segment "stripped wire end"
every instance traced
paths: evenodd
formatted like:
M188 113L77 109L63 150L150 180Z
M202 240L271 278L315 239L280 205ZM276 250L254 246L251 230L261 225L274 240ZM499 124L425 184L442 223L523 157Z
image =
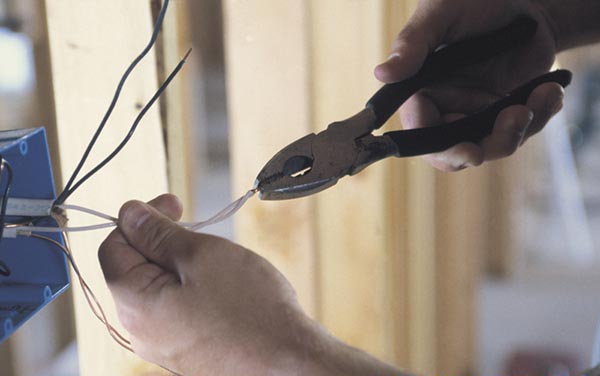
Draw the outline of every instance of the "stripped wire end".
M185 62L191 53L192 52L192 48L189 48L183 58L182 61Z
M59 228L60 227L65 227L69 220L66 214L66 211L58 205L54 205L52 208L50 216L57 222Z

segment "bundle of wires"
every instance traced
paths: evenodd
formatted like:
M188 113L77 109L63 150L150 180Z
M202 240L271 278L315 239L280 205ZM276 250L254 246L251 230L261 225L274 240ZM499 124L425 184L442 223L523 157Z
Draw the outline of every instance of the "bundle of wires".
M67 198L73 194L78 188L112 160L125 146L130 140L144 116L162 94L173 79L179 72L182 68L192 49L190 49L168 76L151 98L140 111L130 128L127 134L116 148L103 160L77 181L76 180L90 154L100 135L104 129L117 103L125 83L130 75L138 64L149 52L156 42L169 4L169 0L164 0L162 7L159 13L149 42L142 51L126 69L119 82L110 104L86 149L64 188L55 201L56 205L63 204Z

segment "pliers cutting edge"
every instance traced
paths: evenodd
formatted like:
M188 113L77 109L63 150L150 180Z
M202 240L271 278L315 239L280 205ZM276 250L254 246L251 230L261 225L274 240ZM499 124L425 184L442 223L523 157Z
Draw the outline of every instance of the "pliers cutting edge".
M558 70L538 77L511 92L479 112L456 121L438 126L388 132L380 136L371 135L373 131L381 127L404 102L419 90L461 68L485 61L520 46L524 45L533 38L537 29L537 22L527 17L520 17L504 28L441 48L429 56L418 73L405 81L384 85L367 103L365 109L348 119L330 124L327 129L317 134L310 134L293 142L274 155L257 176L254 189L258 191L262 200L280 200L297 198L314 194L334 185L344 176L353 175L375 162L391 156L404 157L440 152L462 142L478 143L492 132L496 117L506 107L518 104L525 104L532 91L541 84L553 81L565 87L571 82L571 72L564 70Z

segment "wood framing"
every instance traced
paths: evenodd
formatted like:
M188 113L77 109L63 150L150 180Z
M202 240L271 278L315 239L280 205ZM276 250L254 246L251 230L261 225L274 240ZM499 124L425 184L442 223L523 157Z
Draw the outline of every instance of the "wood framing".
M192 125L193 121L191 108L197 100L193 94L193 79L198 79L193 68L199 64L197 53L189 57L185 70L180 71L177 79L172 82L161 101L161 109L163 132L166 138L167 164L169 191L179 197L184 205L184 220L192 220L194 213L194 176L192 172L196 170L193 156L193 151L196 144ZM188 13L189 8L188 1L172 1L165 19L161 35L161 41L158 55L159 77L163 80L177 64L191 46L190 42ZM160 7L161 0L154 0L155 9Z
M308 37L306 26L309 19L308 10L304 2L296 1L242 1L233 0L224 2L228 96L230 111L230 143L232 150L231 159L234 183L234 195L240 195L252 187L257 173L265 162L286 142L312 131L309 64ZM316 239L313 198L287 202L268 202L250 201L237 217L235 222L239 240L245 245L265 256L291 280L305 309L315 317L318 311L317 296Z
M70 0L60 1L46 0L46 4L57 126L56 132L60 151L59 160L63 177L67 178L74 169L108 105L119 79L127 66L148 42L153 23L149 1L90 1ZM157 105L149 111L132 140L116 159L79 189L68 201L116 215L121 204L131 199L147 200L168 190L167 182L165 152L159 112ZM135 356L127 353L112 341L105 328L91 313L78 286L74 283L76 316L81 376L108 375L136 375L147 366ZM157 87L156 56L151 52L130 77L113 114L92 155L84 170L88 169L107 155L124 136L140 108L152 95ZM113 325L119 326L110 295L105 285L97 258L97 248L108 232L98 232L69 236L72 249L82 272L106 310ZM71 225L90 223L90 218L69 212Z

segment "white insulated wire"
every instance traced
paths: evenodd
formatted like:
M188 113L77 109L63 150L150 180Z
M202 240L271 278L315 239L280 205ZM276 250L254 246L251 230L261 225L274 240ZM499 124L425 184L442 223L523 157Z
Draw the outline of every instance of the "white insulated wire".
M19 226L11 228L11 230L16 231L17 234L25 234L33 232L48 233L76 232L80 232L96 230L115 227L117 223L111 222L109 223L104 223L100 224L83 226L71 227L51 227L29 226Z
M181 225L191 231L197 231L210 225L223 221L231 216L239 210L251 197L255 195L257 191L256 189L251 189L246 194L230 204L212 217L204 221L193 223L178 223Z
M11 231L17 234L25 235L33 232L50 233L73 232L80 232L96 230L114 227L116 226L117 218L93 209L87 208L77 205L65 204L57 205L60 209L80 211L109 221L111 222L92 225L71 227L52 227L30 226L20 226L10 227ZM257 190L253 188L244 195L205 221L197 222L178 222L179 225L191 231L197 231L210 225L218 223L228 218L238 211L250 198L256 194Z
M82 212L102 218L108 220L112 222L116 222L117 218L114 217L96 210L91 209L76 205L66 204L60 204L62 205L57 205L58 208L68 210L74 210Z

